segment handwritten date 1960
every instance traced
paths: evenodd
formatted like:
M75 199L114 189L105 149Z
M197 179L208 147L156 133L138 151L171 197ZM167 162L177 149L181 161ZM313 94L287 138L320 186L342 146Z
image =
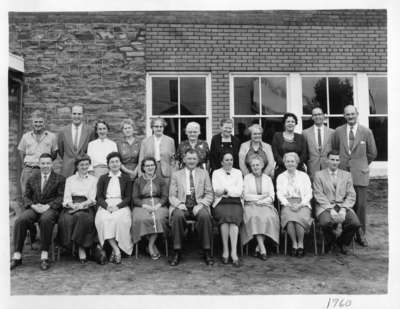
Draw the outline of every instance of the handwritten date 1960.
M340 298L329 298L326 308L328 309L333 308L347 308L351 306L352 305L352 301L350 299Z

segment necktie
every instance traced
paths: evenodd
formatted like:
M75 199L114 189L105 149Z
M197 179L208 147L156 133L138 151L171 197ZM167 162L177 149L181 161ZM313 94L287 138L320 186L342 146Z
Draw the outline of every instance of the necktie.
M79 127L75 126L75 132L73 144L74 151L77 151L78 147L78 128Z
M322 148L322 143L321 132L321 128L318 128L318 148L320 152Z
M190 170L190 190L192 198L195 198L195 187L194 183L193 170Z
M349 150L351 151L353 148L355 136L354 135L353 127L350 127L349 138Z
M42 194L43 192L47 182L48 175L43 175L42 180L41 189Z

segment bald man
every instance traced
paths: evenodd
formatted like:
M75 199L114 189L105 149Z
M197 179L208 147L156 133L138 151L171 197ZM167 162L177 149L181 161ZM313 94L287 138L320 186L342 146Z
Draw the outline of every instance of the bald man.
M366 230L366 204L367 188L369 184L369 164L377 157L377 149L372 131L368 128L358 123L358 112L356 106L349 105L344 108L344 117L347 123L337 128L336 129L332 139L332 149L337 149L340 153L340 168L351 172L353 182L356 193L356 203L354 209L361 223L361 226L356 235L356 241L361 245L366 247L368 244L364 234Z

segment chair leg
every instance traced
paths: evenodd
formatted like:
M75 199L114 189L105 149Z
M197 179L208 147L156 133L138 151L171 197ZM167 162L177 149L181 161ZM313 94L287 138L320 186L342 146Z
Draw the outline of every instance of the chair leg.
M279 255L279 245L277 242L276 247L276 254Z
M352 247L353 255L355 255L355 239L353 236L352 243Z
M325 238L323 234L322 235L322 240L321 251L321 255L324 255L325 253Z
M246 256L250 255L249 254L249 244L248 242L245 246Z
M284 234L284 254L286 257L287 253L287 232L285 229Z
M135 245L135 258L138 259L138 246L139 242L138 241Z
M166 257L168 258L168 239L166 235L164 235L165 250Z
M314 252L315 256L318 255L317 241L316 234L316 230L315 221L313 224L313 228L314 244Z

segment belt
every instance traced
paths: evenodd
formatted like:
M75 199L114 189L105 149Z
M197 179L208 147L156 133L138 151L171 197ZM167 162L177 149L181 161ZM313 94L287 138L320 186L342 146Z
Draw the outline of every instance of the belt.
M39 169L39 166L34 166L26 164L23 166L28 168L35 169Z

